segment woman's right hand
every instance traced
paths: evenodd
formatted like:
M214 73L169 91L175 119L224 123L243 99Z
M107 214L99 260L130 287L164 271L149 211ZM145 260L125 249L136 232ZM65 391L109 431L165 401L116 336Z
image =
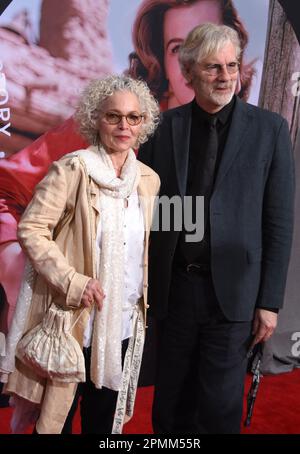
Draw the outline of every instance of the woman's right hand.
M84 291L82 297L81 302L84 306L89 308L91 304L95 303L99 311L101 310L103 305L103 301L105 297L105 295L99 281L96 279L91 278L87 283Z

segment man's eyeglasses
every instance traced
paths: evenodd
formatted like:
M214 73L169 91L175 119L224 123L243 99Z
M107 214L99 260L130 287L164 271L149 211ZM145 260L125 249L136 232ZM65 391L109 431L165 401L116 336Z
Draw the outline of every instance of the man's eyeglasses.
M130 126L134 126L140 124L142 120L144 117L144 115L134 114L136 113L130 113L126 115L119 114L114 112L108 112L104 114L105 121L109 124L114 125L116 125L120 123L124 116L127 122Z
M225 66L227 71L230 74L235 74L239 69L240 64L237 62L229 62L231 63L220 65L222 64L210 64L206 65L203 69L207 74L214 76L219 75L222 71Z

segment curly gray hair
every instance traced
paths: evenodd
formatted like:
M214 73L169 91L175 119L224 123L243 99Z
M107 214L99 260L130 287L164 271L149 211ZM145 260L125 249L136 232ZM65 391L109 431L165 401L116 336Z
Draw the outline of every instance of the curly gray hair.
M155 130L159 122L160 114L159 106L155 99L151 94L149 89L146 83L140 80L135 80L130 77L121 75L112 75L102 79L92 80L84 90L78 104L77 110L75 114L75 118L78 123L81 134L87 139L90 144L97 145L101 144L101 140L98 129L98 122L103 103L108 97L113 95L116 91L129 91L133 93L137 96L145 120L142 125L140 133L137 142L137 146L145 142L148 138Z

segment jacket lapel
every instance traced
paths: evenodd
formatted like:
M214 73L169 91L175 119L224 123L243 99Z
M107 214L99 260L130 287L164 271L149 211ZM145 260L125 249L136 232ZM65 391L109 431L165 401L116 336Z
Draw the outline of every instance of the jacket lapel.
M184 197L186 190L187 179L188 173L188 168L189 148L191 125L191 112L192 102L181 107L172 118L172 135L174 154L176 173L180 194Z
M144 166L140 166L141 170L141 176L139 184L137 188L143 212L145 228L144 241L144 265L143 288L144 310L144 322L146 326L146 315L148 306L147 302L148 294L148 258L149 238L152 220L154 205L155 198L156 194L155 194L153 185L154 179L152 175L148 173Z
M145 232L146 238L150 231L152 219L152 215L154 200L154 196L157 195L153 193L153 180L149 171L147 174L147 170L145 170L144 166L140 166L141 173L141 177L137 189L139 195L142 208L145 225Z
M248 109L247 104L242 101L236 96L236 103L234 109L230 128L227 140L223 152L218 172L216 178L215 184L214 191L216 191L222 180L229 170L234 160L244 144L245 138L252 120L252 116Z

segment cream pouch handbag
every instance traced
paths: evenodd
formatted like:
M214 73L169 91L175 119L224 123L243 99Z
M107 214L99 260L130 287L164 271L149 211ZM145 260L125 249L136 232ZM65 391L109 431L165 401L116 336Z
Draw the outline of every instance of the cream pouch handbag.
M16 355L19 360L32 369L39 375L60 382L85 382L85 364L82 350L76 339L72 336L71 331L85 309L81 311L75 322L71 326L72 316L73 312L64 310L52 304L41 323L24 335L17 345Z

